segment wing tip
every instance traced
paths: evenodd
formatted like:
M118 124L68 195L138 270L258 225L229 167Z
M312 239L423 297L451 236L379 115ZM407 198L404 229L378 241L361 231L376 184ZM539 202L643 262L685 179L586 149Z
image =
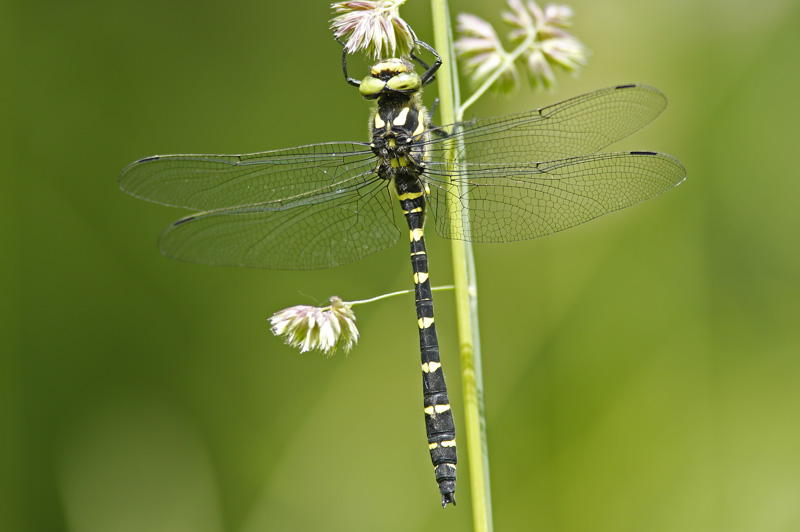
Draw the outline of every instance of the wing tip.
M675 157L665 153L650 151L639 150L637 151L629 151L628 154L636 156L656 157L671 162L676 171L674 181L673 179L674 186L680 185L682 183L686 180L686 169L682 162Z
M622 91L635 89L640 91L647 92L660 96L666 104L666 97L662 91L657 88L647 84L637 83L629 83L627 84L623 84L617 85L611 88L611 90L616 91Z
M146 163L160 160L163 156L155 155L137 160L127 165L121 172L118 179L118 183L121 190L132 195L136 196L135 192L126 186L125 182L131 171L140 165Z
M621 84L611 87L612 90L617 90L640 89L645 90L653 92L662 93L659 89L650 85L641 83L628 83L624 84Z

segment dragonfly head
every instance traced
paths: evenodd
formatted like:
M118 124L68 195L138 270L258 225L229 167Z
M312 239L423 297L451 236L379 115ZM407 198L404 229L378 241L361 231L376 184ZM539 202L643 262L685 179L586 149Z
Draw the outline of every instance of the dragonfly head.
M414 70L413 64L408 60L401 58L391 58L376 63L370 70L370 74L361 81L359 90L363 97L370 100L391 94L412 94L418 92L422 86L422 79Z

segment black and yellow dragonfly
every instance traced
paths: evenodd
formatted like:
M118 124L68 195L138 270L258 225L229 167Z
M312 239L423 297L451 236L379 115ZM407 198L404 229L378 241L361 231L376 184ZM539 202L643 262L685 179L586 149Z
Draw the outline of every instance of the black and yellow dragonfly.
M379 61L361 82L345 76L368 99L377 101L370 120L372 141L327 143L240 155L172 155L148 157L132 163L120 174L120 187L127 193L153 202L200 211L175 222L162 233L158 248L167 256L194 263L276 269L307 270L329 268L355 261L397 243L402 233L393 214L393 194L399 201L408 226L422 361L425 415L428 444L444 506L455 501L456 459L455 429L439 355L423 228L426 213L432 215L436 230L442 237L480 242L506 242L530 239L560 231L655 196L683 182L686 169L672 156L649 151L599 152L607 146L639 130L662 112L667 100L657 89L643 85L619 85L594 92L537 110L433 128L421 100L421 88L432 80L441 62L433 48L419 42L438 58L432 66L410 56L427 70L419 76L410 61L400 58ZM460 210L462 217L450 216Z

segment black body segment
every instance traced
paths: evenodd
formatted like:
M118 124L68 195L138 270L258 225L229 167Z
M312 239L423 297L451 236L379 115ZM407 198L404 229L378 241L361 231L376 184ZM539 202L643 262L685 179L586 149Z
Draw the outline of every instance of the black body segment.
M435 469L435 475L442 497L443 507L450 503L455 504L455 489L457 456L454 423L439 353L439 348L436 330L431 286L428 271L428 261L423 230L426 195L421 180L406 186L397 185L398 197L409 227L410 250L413 275L415 286L415 299L419 331L426 431L431 459Z

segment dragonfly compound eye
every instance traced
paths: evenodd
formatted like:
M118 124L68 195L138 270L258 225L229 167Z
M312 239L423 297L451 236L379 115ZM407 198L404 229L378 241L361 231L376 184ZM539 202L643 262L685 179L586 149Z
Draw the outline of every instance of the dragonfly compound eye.
M389 79L386 83L387 87L395 91L412 91L419 90L422 84L420 76L413 72L407 72L405 73L401 73Z
M364 98L371 99L377 98L384 90L386 86L386 82L373 76L366 76L361 82L359 86L359 91Z

